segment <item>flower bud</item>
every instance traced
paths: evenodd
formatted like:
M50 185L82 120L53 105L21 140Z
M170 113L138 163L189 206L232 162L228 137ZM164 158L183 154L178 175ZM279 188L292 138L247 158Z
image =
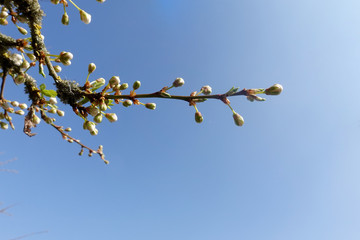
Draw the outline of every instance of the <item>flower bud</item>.
M98 129L95 128L92 132L91 130L90 133L93 137L94 136L98 135Z
M8 124L4 122L0 122L0 125L1 129L7 130L8 128Z
M175 87L179 87L183 86L185 82L184 81L182 78L176 78L174 82L173 83L174 88Z
M55 65L54 68L55 72L59 73L59 72L63 71L62 70L61 66L57 65Z
M97 0L97 2L98 2L102 3L106 1L104 0Z
M63 51L64 52L61 52L59 56L59 60L64 64L64 62L66 62L73 59L73 54L71 52L67 52Z
M93 63L90 63L88 66L88 73L91 73L95 71L96 67L97 66Z
M56 112L58 116L63 117L65 114L65 112L61 110L57 110Z
M11 104L13 107L18 107L19 106L19 102L15 101L12 101Z
M54 121L54 119L49 117L47 117L44 119L47 124L52 124Z
M22 55L15 53L10 55L10 59L14 62L15 65L20 66L21 66L21 65L23 61Z
M19 32L24 35L26 35L28 33L26 29L21 27L17 27Z
M212 89L209 85L205 85L207 86L203 86L201 89L201 91L204 95L208 95L211 94L212 90Z
M105 102L103 101L102 100L99 106L100 110L102 111L106 111L107 110L107 106Z
M31 122L32 120L32 124L33 123L36 125L40 123L41 121L41 119L36 115L35 114L32 118Z
M6 18L8 16L8 12L3 10L0 12L0 18Z
M113 76L109 81L109 82L110 87L113 87L118 85L119 83L120 85L120 78L117 76Z
M122 85L121 83L120 90L124 90L128 88L128 83L123 83Z
M86 125L83 127L91 132L95 130L96 128L96 124L93 122L89 121L85 121L84 125Z
M26 113L22 110L18 110L14 112L16 113L14 114L23 115Z
M8 111L10 113L14 113L15 112L13 108L7 108L6 111Z
M114 113L106 113L105 116L110 122L114 122L118 120L118 118L116 114Z
M28 56L30 60L35 61L36 59L35 55L30 53L26 53L27 57Z
M85 24L89 24L91 21L91 15L84 11L85 10L80 10L80 16L81 22L82 20Z
M64 13L62 16L61 23L64 25L69 25L69 17L67 13Z
M57 104L57 100L56 97L50 97L49 99L49 103L54 105Z
M154 103L147 103L146 102L145 107L149 109L154 110L156 109L156 104Z
M71 61L69 60L65 61L64 61L61 63L65 66L67 66L71 65Z
M130 100L126 100L123 102L123 106L126 107L128 107L132 105L134 103Z
M67 140L69 143L73 143L75 141L73 139L69 139Z
M4 119L5 118L4 113L0 112L0 119Z
M195 120L198 124L199 123L203 122L203 117L201 113L200 112L196 112L195 115Z
M95 116L100 112L99 109L94 106L89 106L91 107L86 108L86 110L91 116Z
M55 4L55 5L59 3L61 1L59 0L51 0L51 3Z
M257 101L264 101L267 99L263 98L262 98L256 95L248 95L247 98L247 100L252 101L250 102Z
M274 84L274 85L266 89L265 92L266 95L279 95L281 93L283 89L282 85L278 84Z
M19 108L22 109L27 109L28 108L27 104L23 103L21 103L20 105L19 103Z
M238 126L242 126L244 124L244 120L242 116L239 114L235 112L233 114L233 118L236 125Z
M139 88L140 88L141 84L141 82L139 81L135 81L133 85L133 89L136 90Z
M27 69L31 66L30 65L28 61L24 59L24 60L21 65L20 67L23 69Z
M101 123L103 118L103 115L100 113L96 115L93 120L95 121L93 122L100 123Z
M8 21L4 18L0 18L0 25L4 25L2 26L8 25Z
M72 130L70 127L66 127L68 128L64 129L64 131L69 132L73 131Z

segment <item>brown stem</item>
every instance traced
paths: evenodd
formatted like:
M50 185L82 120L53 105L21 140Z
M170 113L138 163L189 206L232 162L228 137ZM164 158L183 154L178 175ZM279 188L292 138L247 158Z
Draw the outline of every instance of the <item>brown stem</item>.
M0 100L3 100L4 99L3 96L5 84L7 75L7 72L4 68L2 79L1 89L0 96Z

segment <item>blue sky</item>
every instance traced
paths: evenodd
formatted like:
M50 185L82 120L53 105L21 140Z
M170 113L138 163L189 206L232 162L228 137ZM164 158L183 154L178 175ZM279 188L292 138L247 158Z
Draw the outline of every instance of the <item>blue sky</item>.
M35 131L39 134L31 139L22 133L22 118L15 119L16 131L1 131L1 162L15 157L19 160L0 167L19 170L18 174L0 172L0 207L17 204L7 211L13 216L0 215L0 237L6 240L32 232L45 231L49 233L27 237L38 240L88 239L128 240L197 239L216 240L220 239L277 240L359 239L360 210L359 171L360 116L358 100L355 90L359 89L360 31L359 1L304 0L300 1L174 0L131 0L113 1L109 0L102 4L92 1L78 1L77 4L93 15L90 25L82 24L74 7L69 7L70 25L66 27L60 24L62 9L45 1L41 3L47 14L42 31L48 48L53 53L70 50L75 56L70 67L63 67L62 77L85 83L88 63L93 62L98 66L91 78L120 76L122 82L142 81L140 92L154 92L171 83L177 77L183 77L186 83L182 88L171 90L173 94L186 95L209 84L215 93L222 93L234 86L242 88L261 88L280 82L285 88L281 96L267 97L267 101L252 103L241 97L231 98L233 108L245 118L245 125L240 128L233 124L231 112L223 103L211 100L198 106L204 117L204 122L200 125L194 122L194 109L183 102L158 100L156 112L139 107L113 108L120 119L115 123L105 122L99 126L99 136L93 137L83 130L81 120L74 117L69 107L63 107L67 114L56 123L73 128L73 136L90 146L104 145L106 156L111 162L107 167L98 157L78 156L79 147L63 141L58 133L43 123ZM22 87L13 86L8 82L5 97L25 101ZM38 81L50 84L51 80L37 77ZM1 27L2 32L11 33L10 27Z

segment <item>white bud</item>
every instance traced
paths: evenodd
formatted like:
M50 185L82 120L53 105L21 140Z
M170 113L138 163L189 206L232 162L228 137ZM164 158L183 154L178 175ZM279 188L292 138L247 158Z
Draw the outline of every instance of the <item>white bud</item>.
M204 95L208 95L211 94L212 90L212 88L208 85L204 86L201 88L201 90Z
M110 87L112 87L116 86L120 84L120 78L117 76L113 76L109 81Z
M62 70L61 66L57 65L55 65L54 68L55 72L59 73L59 72L63 71Z
M1 129L5 129L4 130L8 129L8 124L4 122L0 122L0 125Z
M19 103L19 108L22 109L27 109L28 108L27 104L23 103L21 103L20 105Z
M57 100L56 97L50 97L49 102L49 103L54 105L57 104Z
M110 122L114 122L118 120L118 118L116 114L114 113L106 113L105 116Z
M11 104L13 107L18 107L19 106L19 102L15 101L12 101Z
M88 66L88 72L91 73L95 71L96 67L97 66L93 63L90 63Z
M65 112L61 110L57 110L56 112L58 116L63 117L65 114Z
M84 11L85 10L80 10L80 16L81 22L82 20L85 24L89 24L91 21L91 15Z
M173 83L174 88L175 87L179 87L183 86L185 82L184 81L182 78L176 78L174 82Z

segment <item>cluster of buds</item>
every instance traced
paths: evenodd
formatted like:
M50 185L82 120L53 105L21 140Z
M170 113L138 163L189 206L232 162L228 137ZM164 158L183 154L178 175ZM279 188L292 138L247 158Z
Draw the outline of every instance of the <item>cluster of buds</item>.
M2 7L0 14L0 25L6 25L8 24L7 17L9 16L8 9L6 7Z
M57 57L55 60L55 62L59 62L66 66L71 65L71 61L73 58L73 54L70 52L68 52L62 51ZM60 70L61 72L61 67Z
M14 130L14 126L12 123L12 116L11 118L10 114L24 115L25 114L24 110L28 108L26 104L24 103L20 103L16 101L0 100L0 106L4 111L5 112L0 112L0 120L4 120L2 121L0 121L1 127L3 129L8 129L8 123Z
M62 16L62 17L61 21L63 25L69 25L69 17L66 11L66 7L68 7L68 5L67 1L63 0L51 0L51 4L52 3L56 5L62 3L64 7L64 13ZM91 21L91 15L82 9L77 6L74 2L75 1L70 1L71 4L79 10L80 18L85 24L89 24ZM99 2L105 2L105 0L96 0Z

